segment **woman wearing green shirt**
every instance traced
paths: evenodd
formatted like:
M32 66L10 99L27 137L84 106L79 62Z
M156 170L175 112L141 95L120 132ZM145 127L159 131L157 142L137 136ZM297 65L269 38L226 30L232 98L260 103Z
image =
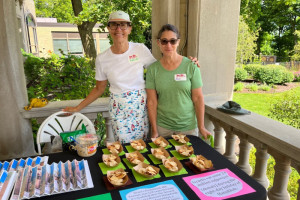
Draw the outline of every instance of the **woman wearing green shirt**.
M152 128L151 137L156 137L161 136L165 137L179 132L185 134L198 136L198 129L205 138L212 134L206 130L204 126L204 112L205 114L204 100L202 92L202 82L200 70L192 61L185 57L178 54L177 50L180 40L180 36L177 28L170 24L165 24L158 33L157 43L163 55L161 59L150 65L147 72L146 79L147 102L149 119Z

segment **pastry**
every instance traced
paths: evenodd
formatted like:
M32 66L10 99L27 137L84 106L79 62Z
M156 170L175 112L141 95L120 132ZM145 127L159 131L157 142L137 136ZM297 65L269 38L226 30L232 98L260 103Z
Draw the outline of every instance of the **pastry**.
M126 183L128 179L126 180L127 173L125 171L119 170L115 170L117 171L113 171L107 175L107 177L110 183L114 185L119 186L126 184Z
M142 162L139 158L137 153L135 152L128 154L127 159L127 160L133 164L137 164L136 165Z
M103 161L107 166L112 167L118 165L117 158L119 157L115 154L109 154L103 157Z
M132 140L131 145L132 147L137 150L143 150L145 147L142 143L141 141L137 140L133 141Z
M190 158L191 162L192 160L193 165L195 165L198 169L202 170L206 170L212 168L213 166L212 162L211 160L207 160L206 158L201 155L198 155L195 157Z
M178 142L183 144L187 143L186 139L185 141L186 135L182 134L178 134L176 135L172 135L173 139Z

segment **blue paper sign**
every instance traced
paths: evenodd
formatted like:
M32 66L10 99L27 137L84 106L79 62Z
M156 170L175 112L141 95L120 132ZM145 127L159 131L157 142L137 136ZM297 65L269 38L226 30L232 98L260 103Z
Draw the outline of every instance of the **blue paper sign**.
M161 182L142 186L134 188L123 190L120 191L120 193L122 200L133 200L137 199L142 200L156 199L160 200L173 199L178 199L189 200L173 180L169 180L167 181Z

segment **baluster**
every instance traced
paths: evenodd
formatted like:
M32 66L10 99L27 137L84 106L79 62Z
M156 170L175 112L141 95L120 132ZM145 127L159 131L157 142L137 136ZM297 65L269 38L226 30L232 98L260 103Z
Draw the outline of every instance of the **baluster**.
M105 142L114 142L115 140L112 129L111 120L111 118L108 112L103 112L102 114L105 119L106 131L106 138Z
M235 142L237 137L233 133L232 127L223 126L224 129L226 133L225 139L226 137L226 150L224 156L233 163L236 164L237 160L237 158L235 154Z
M224 149L224 131L222 127L217 122L213 120L211 120L214 126L214 146L215 150L219 152L220 154L224 154L225 150Z
M270 200L289 200L290 196L287 190L289 175L291 173L291 169L290 165L291 163L291 159L287 157L275 152L276 153L272 154L274 158L276 163L274 167L275 171L274 182L272 187L268 192L268 196Z
M255 148L256 146L256 151L255 156L256 154L256 160L255 171L252 177L263 186L267 189L269 185L269 181L266 175L267 169L267 163L269 156L269 155L267 152L267 146L263 144L259 143L258 145L254 144Z
M297 200L300 200L300 178L298 181L298 189ZM300 174L300 164L298 165L296 171L297 169L298 174Z
M252 146L248 141L247 136L248 135L241 134L239 138L240 140L239 148L240 148L239 156L239 160L236 165L242 169L245 172L249 175L251 175L252 171L252 169L249 163L249 156L250 150Z

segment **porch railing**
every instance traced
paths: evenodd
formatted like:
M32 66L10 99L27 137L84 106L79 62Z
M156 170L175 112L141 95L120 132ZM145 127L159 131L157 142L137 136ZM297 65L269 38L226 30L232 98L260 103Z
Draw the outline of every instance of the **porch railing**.
M291 199L287 190L288 181L292 165L300 174L300 130L294 128L255 113L248 115L239 116L224 114L215 108L225 102L211 102L206 105L206 116L214 124L215 145L215 149L250 175L253 173L249 161L249 156L252 145L256 146L256 163L254 172L252 177L266 188L269 186L269 181L266 175L267 169L267 162L271 154L277 163L274 167L275 173L273 185L268 191L268 198L271 200L286 200ZM81 100L72 100L70 101L52 102L44 108L34 109L30 111L23 111L24 118L37 118L40 124L45 118L67 106L77 105ZM107 133L108 140L112 140L112 134L110 120L108 113L108 98L99 98L99 99L81 111L92 120L96 119L98 113L102 113L106 123ZM235 153L235 146L237 138L240 140L238 158ZM298 190L297 200L300 200L300 188ZM300 179L297 183L300 184ZM224 145L224 139L226 145Z

